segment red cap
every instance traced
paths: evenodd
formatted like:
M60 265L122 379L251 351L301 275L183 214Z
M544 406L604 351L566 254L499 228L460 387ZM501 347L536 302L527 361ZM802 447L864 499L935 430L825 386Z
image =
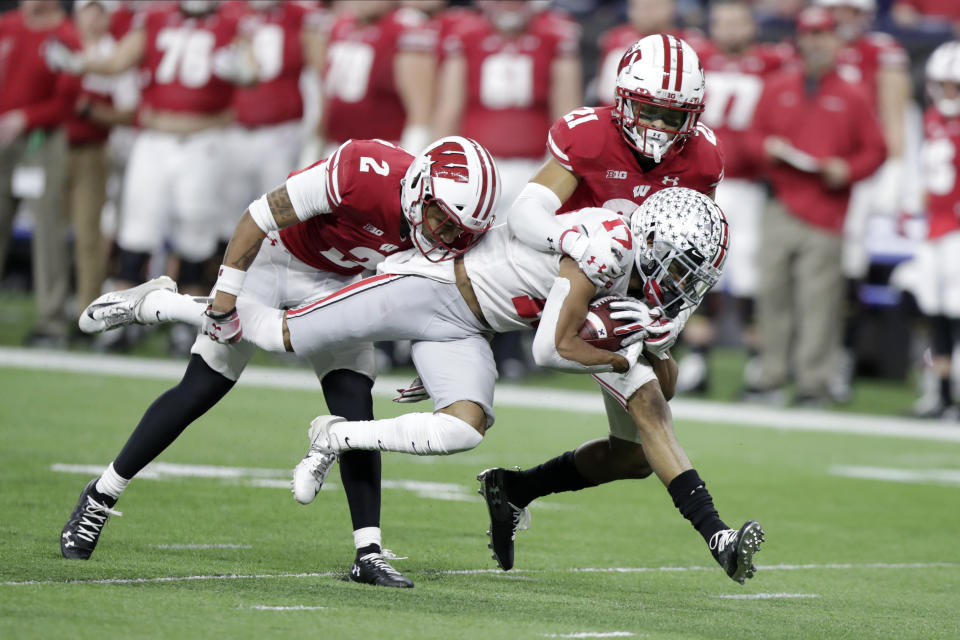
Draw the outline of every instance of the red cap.
M802 34L817 31L833 31L836 27L836 23L830 11L824 7L816 6L810 6L803 9L797 16L797 32Z

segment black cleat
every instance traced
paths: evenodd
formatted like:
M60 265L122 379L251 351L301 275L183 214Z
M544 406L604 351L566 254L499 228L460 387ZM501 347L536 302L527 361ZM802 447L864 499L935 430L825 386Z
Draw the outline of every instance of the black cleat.
M501 569L508 571L514 566L514 541L517 531L521 529L529 529L530 521L530 513L526 507L521 508L512 503L504 483L504 476L508 471L501 468L492 468L481 472L477 477L481 484L479 492L485 499L490 517L490 528L487 532L490 539L488 546L493 552L493 557Z
M77 504L62 531L60 545L62 556L68 559L77 559L86 560L90 558L97 544L102 529L110 515L123 515L111 508L115 505L116 500L97 492L95 488L98 477L86 484Z
M718 562L730 578L742 585L746 579L752 578L758 570L753 563L753 557L760 549L760 545L765 539L763 530L760 524L752 520L747 522L738 530L728 529L720 531L712 536L709 544L711 551L716 551Z
M367 553L356 560L353 565L348 576L350 581L354 582L394 588L414 588L414 583L391 566L385 559L383 553Z

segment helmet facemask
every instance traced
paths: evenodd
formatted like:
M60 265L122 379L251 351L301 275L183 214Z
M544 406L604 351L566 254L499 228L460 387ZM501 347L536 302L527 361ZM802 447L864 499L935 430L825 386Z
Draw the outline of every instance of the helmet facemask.
M619 86L616 91L615 116L619 121L621 132L628 145L643 156L652 158L658 164L674 144L681 143L692 134L704 105L685 105L664 100L655 99ZM656 126L655 122L663 122L663 127Z
M651 237L648 241L648 249L641 252L640 267L644 296L651 304L661 308L668 317L675 318L684 308L696 308L706 294L719 280L720 270L710 265L699 251L692 247L684 251L667 242L659 241Z

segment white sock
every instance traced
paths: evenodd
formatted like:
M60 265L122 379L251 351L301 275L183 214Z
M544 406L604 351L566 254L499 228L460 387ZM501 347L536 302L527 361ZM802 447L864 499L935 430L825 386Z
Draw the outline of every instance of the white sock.
M473 449L482 441L483 436L465 421L444 413L411 413L394 418L368 421L338 422L329 428L331 446L337 453L354 449L393 451L421 455L445 455Z
M267 351L282 352L286 351L283 341L283 326L284 310L271 307L246 297L240 297L237 301L237 307L243 332L243 339Z
M206 307L205 303L197 302L193 296L173 292L165 289L149 292L144 298L139 311L139 319L146 324L155 324L165 322L183 322L200 327Z
M382 548L381 539L381 529L378 527L366 527L354 530L353 534L355 546L356 549L360 549L368 546L374 544Z
M130 481L130 479L122 478L114 469L113 463L111 463L98 480L95 488L97 492L118 499Z

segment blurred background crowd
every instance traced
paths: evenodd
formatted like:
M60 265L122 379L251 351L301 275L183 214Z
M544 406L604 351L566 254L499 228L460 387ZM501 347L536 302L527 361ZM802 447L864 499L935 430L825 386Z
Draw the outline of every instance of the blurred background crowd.
M951 358L960 320L960 211L960 191L956 184L960 138L960 12L959 0L648 0L452 1L435 0L237 1L0 0L0 272L4 291L31 291L33 326L22 338L30 346L122 351L137 343L140 326L103 334L93 342L76 331L76 314L104 291L131 286L161 272L171 274L185 292L205 295L212 286L225 243L248 203L350 138L385 138L415 153L434 138L454 133L476 138L497 158L504 181L504 211L545 159L547 132L553 121L581 105L611 105L622 51L642 36L661 32L682 37L698 52L706 74L706 110L701 120L715 132L725 157L725 177L716 195L731 224L732 248L723 281L688 324L680 353L680 393L709 394L717 346L746 352L741 396L749 401L817 407L848 402L857 376L920 380L916 415L956 419ZM534 371L525 335L499 336L494 348L502 378L520 378ZM169 334L171 352L188 353L195 331L183 326ZM383 368L406 363L405 344L380 345Z

